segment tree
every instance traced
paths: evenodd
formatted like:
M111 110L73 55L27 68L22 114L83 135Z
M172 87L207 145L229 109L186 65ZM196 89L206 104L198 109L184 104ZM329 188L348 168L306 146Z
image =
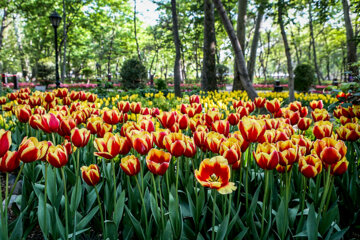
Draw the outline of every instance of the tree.
M176 0L171 0L172 19L173 25L173 35L176 52L174 67L174 86L175 96L180 97L181 97L181 93L180 84L182 82L181 67L181 44L179 36L178 23Z
M203 62L202 77L201 86L202 90L207 91L212 91L217 90L216 70L215 57L215 48L216 44L215 37L214 8L212 0L204 0L204 39L203 58Z
M309 0L308 5L309 19L310 37L310 41L313 51L313 57L315 69L319 85L320 83L321 85L321 79L323 79L321 72L318 65L316 50L315 43L314 33L313 26L312 8L312 0Z
M235 57L237 60L237 70L239 71L241 83L250 98L253 100L258 96L249 78L248 72L246 66L246 64L242 50L235 32L230 20L228 17L221 0L213 0L215 6L230 40L234 51Z
M291 57L290 47L288 42L283 18L284 4L283 0L279 0L278 3L278 21L280 28L283 41L284 45L287 62L287 67L289 82L288 80L289 94L289 100L291 101L295 101L294 86L294 82L293 69Z
M352 65L357 62L357 43L355 38L353 29L350 17L350 11L349 7L348 0L342 0L343 9L345 25L346 32L347 50L347 61L348 67L352 74L352 75L356 76L360 73L357 67Z

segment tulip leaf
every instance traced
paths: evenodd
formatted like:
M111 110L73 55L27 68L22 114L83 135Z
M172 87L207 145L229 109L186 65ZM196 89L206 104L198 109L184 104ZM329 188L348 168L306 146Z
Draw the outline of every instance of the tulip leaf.
M117 201L115 208L116 208L114 212L114 222L117 228L118 228L120 223L123 216L123 214L125 203L125 191L122 191L118 200Z
M54 206L56 202L56 201L57 191L58 193L57 189L56 174L55 176L54 171L51 166L48 166L47 169L47 195L50 201Z
M321 219L319 226L319 231L321 235L325 234L326 231L330 228L331 224L335 221L338 216L338 208L336 205L336 207L329 209L324 215Z
M307 235L309 240L314 240L318 239L318 229L317 222L315 214L315 209L313 204L311 204L309 210L306 226L307 226Z
M89 228L83 229L76 232L75 231L75 236L77 236L85 232L86 232L91 229L90 226ZM72 233L69 234L67 239L72 238L74 234Z
M26 213L27 207L25 210L21 212L21 213L17 219L14 227L10 236L10 240L17 240L22 238L23 234L23 226L22 221L25 211Z
M55 209L54 213L56 221L57 233L59 233L62 239L65 239L65 229L59 216L56 209Z
M177 203L172 194L170 194L169 197L169 208L170 220L172 227L173 232L175 237L178 238L181 236L182 228L182 222L181 209L182 208L178 207L178 203Z
M288 221L284 218L286 209L284 198L281 198L281 202L280 203L279 208L276 215L276 222L278 234L281 236L284 236L285 232L286 231L288 226L287 227L287 223Z
M145 239L145 237L141 223L136 219L128 208L129 207L125 206L125 209L131 221L133 226L134 226L135 231L138 237L142 239Z
M97 206L93 208L90 212L86 214L86 216L82 218L80 222L77 225L77 230L79 230L85 228L88 224L93 218L98 211L99 210L99 206Z
M79 177L74 188L73 189L71 196L70 206L70 210L71 212L75 212L75 211L78 207L80 203L82 192L82 190L80 178Z
M112 221L107 220L104 222L105 226L105 231L104 235L105 239L110 240L117 240L118 238L118 233L117 228L114 222Z
M171 229L171 225L170 221L167 221L165 228L163 232L162 237L164 239L173 239L173 237Z
M150 195L150 205L151 211L153 215L155 222L157 226L161 226L159 225L160 223L160 214L158 206L157 207L156 202L154 197L152 193Z
M242 240L245 236L248 230L248 228L246 228L238 234L234 239L235 240Z
M340 231L339 231L332 235L333 236L329 239L332 240L338 240L343 239L343 237L347 231L348 231L350 227L348 227L344 229Z
M228 229L229 219L229 215L226 215L223 220L216 234L216 240L220 240L224 239Z

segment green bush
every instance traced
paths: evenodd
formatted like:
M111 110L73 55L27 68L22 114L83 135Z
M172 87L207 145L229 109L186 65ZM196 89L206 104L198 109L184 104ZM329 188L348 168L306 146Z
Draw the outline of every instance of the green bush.
M165 80L160 78L158 79L156 79L155 82L156 88L158 91L162 91L167 90L167 84Z
M140 88L144 87L147 74L145 66L138 60L134 58L127 60L123 63L120 74L122 83L122 86L126 89L133 89Z
M315 72L312 66L308 64L301 64L297 66L294 71L295 76L294 79L294 86L295 90L303 92L308 92L311 86L316 80L315 76Z
M221 64L217 64L219 65L216 65L216 71L218 84L223 84L225 80L225 77L228 75L229 69L226 65Z

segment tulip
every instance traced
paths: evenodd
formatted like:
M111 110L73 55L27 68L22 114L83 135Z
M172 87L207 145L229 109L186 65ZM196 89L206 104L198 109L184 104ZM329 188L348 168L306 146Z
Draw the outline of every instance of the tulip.
M92 93L88 94L87 95L87 101L90 102L94 103L96 101L97 97L97 95L95 94L90 94Z
M269 143L264 142L266 143L258 144L257 147L256 152L252 152L255 160L259 167L265 170L270 170L275 169L279 162L279 154L275 146Z
M222 115L218 112L214 111L210 111L204 115L206 126L207 124L208 128L211 128L213 123L216 121L220 120L221 116Z
M290 110L288 114L289 114L289 117L288 117L290 121L291 125L295 125L299 122L300 118L300 113L298 112L294 112Z
M15 114L19 121L23 123L27 123L28 122L31 115L31 107L28 105L20 105L15 108Z
M149 108L145 107L146 108L141 108L140 113L142 115L151 115L151 110Z
M227 120L228 121L230 125L234 126L237 125L240 120L240 114L236 113L232 113L228 115Z
M221 144L219 152L223 157L227 159L227 160L230 165L234 164L240 160L241 160L241 148L237 139L233 137L231 137L227 139Z
M219 153L220 147L223 142L224 140L225 142L225 136L219 133L212 131L206 135L206 143L207 149L213 152L214 153Z
M112 125L106 123L98 122L97 123L96 127L97 133L97 137L101 137L100 138L104 137L104 136L107 132L111 132L112 130Z
M241 106L244 106L244 104L242 100L238 100L240 101L234 101L233 104L233 108L236 109Z
M254 99L254 103L256 107L257 108L259 109L264 107L266 102L266 99L261 97L258 97Z
M130 105L130 109L132 113L139 114L141 110L141 103L139 102L132 102Z
M313 178L319 174L322 170L322 163L320 159L315 155L312 154L310 155L300 157L299 162L299 170L305 177L309 178Z
M133 130L130 138L132 143L133 148L140 154L142 155L146 155L149 152L153 145L153 141L150 133L149 133L145 131L141 131Z
M170 133L171 132L167 129L158 129L157 131L153 132L152 131L153 141L154 142L156 146L162 149L165 149L164 141L164 137Z
M184 154L185 157L192 158L195 156L196 152L196 146L194 142L193 138L191 138L187 136L185 136L185 140L186 148Z
M272 119L266 119L264 120L266 125L266 129L268 130L272 129L276 129L280 126L280 122L279 119L275 119L271 118Z
M72 100L71 99L70 97L64 97L62 100L63 105L65 105L69 106L70 105Z
M164 128L170 128L174 125L176 121L176 117L175 112L161 112L157 117L161 124Z
M290 110L295 112L300 111L300 110L302 107L302 106L301 102L297 101L293 101L295 102L291 102L289 105L289 108Z
M219 121L215 121L212 126L212 130L224 135L226 137L228 136L229 132L229 130L230 126L228 121L226 120L217 120Z
M204 152L205 152L207 148L207 144L206 137L207 135L205 131L195 131L193 134L193 138L196 145L198 147Z
M64 140L63 144L62 145L66 150L68 155L70 156L73 152L75 152L77 148L70 142L68 140Z
M56 168L60 168L66 165L68 161L68 153L64 146L60 145L56 145L58 146L50 146L47 151L46 157L46 161Z
M119 110L120 111L124 113L125 113L129 112L130 108L130 103L127 101L119 101L117 104L117 106Z
M112 159L118 155L120 151L120 136L117 134L114 135L110 132L109 132L105 134L103 138L95 138L94 142L94 146L98 152L94 152L94 155L106 158L107 159ZM128 147L129 152L131 148L132 147Z
M265 123L258 120L256 120L248 118L243 118L239 123L239 129L244 139L249 142L257 142L259 138L263 135L266 129Z
M42 143L38 142L38 140L36 138L32 137L29 138L25 137L21 143L18 150L19 159L25 163L28 163L36 161L43 157L42 148ZM45 153L47 152L44 149Z
M279 111L280 110L280 106L281 104L279 100L275 98L276 99L270 100L272 101L267 100L265 104L265 106L268 111L273 114Z
M148 153L146 157L146 163L149 170L151 172L156 175L160 175L160 176L164 175L169 166L169 165L171 158L171 154L160 150L152 148Z
M250 114L251 113L255 110L255 105L252 101L249 101L245 102L244 106L246 107Z
M346 147L344 142L340 140L336 140L332 138L326 137L325 138L316 140L314 144L314 151L321 160L324 163L329 164L333 164L339 161L345 157L347 151L347 147Z
M81 129L75 128L71 130L71 141L74 145L75 146L79 148L84 147L86 146L90 138L90 131L84 128Z
M60 122L53 113L48 113L50 114L41 115L41 119L38 123L37 121L38 127L38 128L47 133L53 133L57 132L60 125Z
M197 103L199 104L200 102L200 96L198 95L193 95L189 97L189 100L190 104Z
M24 100L29 99L30 96L29 93L25 92L20 92L18 95L18 99L19 97L18 101L20 99Z
M243 137L240 131L236 131L232 133L230 137L233 137L237 139L238 141L238 143L241 149L241 152L244 153L247 149L249 145L249 141L248 143Z
M291 140L286 140L288 141L281 141L277 142L276 146L279 154L279 164L283 166L292 165L297 160L298 152L298 147L294 144L293 144Z
M134 122L128 122L122 125L124 126L121 127L120 134L122 136L127 136L127 133L131 132L133 130L141 130L140 126Z
M340 107L341 111L341 115L348 118L354 118L355 116L355 114L352 107L351 106L345 107L340 106L342 107Z
M142 122L141 120L140 127L141 129L150 133L154 131L155 131L155 127L153 122L150 120L143 120Z
M344 125L348 123L357 123L358 121L358 119L356 118L348 118L344 116L340 116L339 120L340 120L341 125Z
M325 137L330 137L332 133L333 127L333 126L330 122L326 121L320 121L315 123L313 129L313 133L317 139L321 139Z
M2 172L6 173L14 171L15 169L19 167L20 163L20 160L18 156L18 152L16 151L7 151L0 159L0 172Z
M344 92L340 92L340 93L336 95L336 98L341 101L345 100L346 102L347 98L351 95L350 93L346 93L346 95Z
M292 135L291 138L292 143L298 146L299 148L299 155L306 155L310 154L313 144L311 140L307 138L302 135Z
M342 110L340 106L337 106L337 107L333 112L334 117L336 118L340 118L342 115Z
M112 125L117 125L115 124L119 123L120 119L120 113L116 110L107 110L109 111L104 111L103 115L102 117L104 122Z
M96 164L92 164L89 166L83 166L81 167L82 177L85 182L90 186L94 186L97 185L100 180L100 176L101 176L99 168Z
M157 117L160 113L160 112L159 108L152 108L151 110L151 114L153 117Z
M191 106L191 108L195 109L195 114L200 114L202 111L202 105L199 103L192 103Z
M54 101L55 97L54 93L50 92L46 92L44 98L45 102L49 103L53 101Z
M300 119L297 124L298 128L303 131L307 130L310 126L312 122L313 121L309 118L300 118Z
M331 169L330 171L332 175L334 175L338 176L343 174L347 171L349 163L346 159L347 158L343 158L343 159L331 165Z
M288 172L290 172L292 168L293 165L288 165L284 166L280 164L278 164L275 169L277 169L275 170L279 173L285 173L285 171Z
M74 101L78 100L80 96L79 92L73 91L72 90L70 94L70 98L73 102Z
M37 114L42 115L46 114L46 109L40 106L41 107L39 107L34 110L34 114Z
M326 121L330 120L330 115L328 113L326 109L315 109L311 114L314 121L315 122L322 121Z
M173 156L177 157L181 156L185 153L186 147L185 139L183 134L181 133L170 133L164 137L164 145L168 152L170 152Z
M356 117L360 119L360 105L354 105L353 107L353 111Z
M91 134L96 134L97 132L97 127L98 123L99 125L103 124L102 119L99 117L92 117L87 120L86 128L90 131Z
M302 107L299 111L301 119L302 118L303 118L307 116L308 114L308 108L306 107Z
M9 150L12 143L11 132L9 131L5 131L4 129L0 129L0 157L3 157L7 152Z
M249 115L249 110L245 107L241 106L237 108L236 109L237 114L239 114L240 119Z
M344 141L350 141L354 142L358 140L360 137L360 124L348 123L344 126L340 126L336 131L339 138L340 139Z
M138 158L133 155L129 155L121 159L121 161L120 166L123 171L129 176L133 176L139 173L140 169L140 162Z
M323 108L323 104L322 100L314 100L309 103L309 104L312 110L318 109L322 109Z
M231 193L236 190L236 186L233 182L229 182L230 178L230 169L229 165L224 157L220 156L217 156L210 159L204 159L200 164L199 170L195 170L195 176L197 180L202 186L212 188L210 189L215 189L221 194L227 194Z
M70 136L71 134L71 130L75 128L76 126L76 125L75 121L71 118L66 118L61 121L59 126L58 133L59 135L64 137L66 136Z
M273 129L269 130L267 130L263 133L265 134L261 136L258 140L259 143L263 143L265 142L270 143L274 143L276 142L275 139L277 131Z
M36 106L40 106L42 103L42 99L39 97L30 97L29 100L29 104L31 108L34 108Z
M178 117L177 121L179 125L179 128L182 129L187 129L189 123L189 119L187 115L182 115Z
M79 91L79 100L82 101L86 101L87 100L87 96L85 92L83 91Z

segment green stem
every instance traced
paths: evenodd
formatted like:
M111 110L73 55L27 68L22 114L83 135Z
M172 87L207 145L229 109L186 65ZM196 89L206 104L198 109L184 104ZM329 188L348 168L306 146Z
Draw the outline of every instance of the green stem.
M52 137L53 143L56 147L56 142L55 133L52 133Z
M144 213L145 219L146 233L148 230L148 222L146 208L145 204L142 190L139 183L138 178L136 175L135 178L139 191L142 203Z
M213 192L213 211L212 215L213 213L212 218L212 231L211 240L214 240L215 234L215 220L216 212L215 214L216 199L217 193L216 195L216 190L212 190Z
M158 178L158 186L159 190L160 202L161 215L162 225L162 229L165 229L164 218L163 202L162 195L161 185L160 180L161 176L156 177Z
M329 165L327 171L326 182L324 188L324 190L321 201L319 212L317 220L318 224L319 224L320 219L323 212L323 210L326 198L328 193L330 181L330 174L331 176L330 171L331 167Z
M66 234L66 238L67 240L69 235L68 222L68 198L66 185L66 181L64 172L64 168L62 167L61 166L61 171L63 182L64 188L65 204L65 218Z
M331 178L329 187L329 191L326 202L324 208L324 212L326 212L328 207L329 207L329 203L331 198L332 192L333 178Z
M156 182L155 184L154 174L151 174L152 178L153 186L154 190L154 194L156 203L157 208L158 206L158 202L157 193Z
M23 170L25 164L23 163L20 168L19 172L16 178L13 186L10 191L9 197L10 199L14 191L18 181L20 177ZM9 199L8 199L6 204L8 205L9 201Z
M241 185L242 179L243 168L242 166L243 158L241 164L240 168L239 181L238 191L237 189L238 192L237 195L237 201L240 202ZM245 155L242 155L242 159L243 157Z
M180 171L179 167L179 163L180 159L178 158L175 160L177 161L176 164L176 187L175 185L176 191L176 198L177 206L179 206L178 191L178 187L179 171Z
M248 156L246 162L246 176L245 183L246 205L246 212L248 209L248 184L249 172L248 174L249 170L249 167L251 155L251 147L252 145L251 142L248 148Z
M262 211L261 229L261 238L263 237L264 225L265 213L267 200L268 194L268 189L269 175L269 171L267 170L265 170L265 192L263 200Z
M99 209L100 213L101 221L102 230L104 234L104 240L107 235L107 233L105 233L104 220L103 214L102 207L100 199L98 190L97 189L96 184L94 187L97 197L98 205L99 205Z
M45 174L44 178L45 182L44 191L44 224L45 222L44 227L44 231L45 239L47 239L47 175L48 165L46 161L45 163Z
M2 184L0 184L0 209L1 219L0 217L1 221L1 227L2 231L1 233L1 237L6 237L7 240L8 236L8 232L6 228L7 224L6 225L7 219L6 217L5 219L3 206L2 201L3 203L2 191ZM8 210L6 209L5 209L6 211Z
M116 208L116 206L117 192L116 188L117 189L116 181L115 168L114 160L112 159L111 158L111 163L113 178L113 188L114 194L113 192L114 202L114 212Z

